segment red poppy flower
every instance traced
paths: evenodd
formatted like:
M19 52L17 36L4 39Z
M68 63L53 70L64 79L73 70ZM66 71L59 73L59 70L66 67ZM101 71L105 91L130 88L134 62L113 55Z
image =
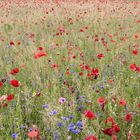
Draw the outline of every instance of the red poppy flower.
M105 121L105 123L107 123L111 122L113 126L114 123L115 124L114 118L112 117L108 117Z
M28 135L29 138L36 138L38 136L38 132L33 130L34 131L29 132Z
M83 69L86 67L82 64L80 64L81 69L85 70Z
M136 64L131 64L130 67L131 70L134 71L138 68L137 67Z
M99 75L99 73L98 69L92 69L92 75Z
M80 29L80 32L84 32L84 30L82 29Z
M118 125L116 123L114 126L113 124L111 128L107 128L103 130L102 130L104 134L111 136L116 134L121 131L120 130L120 129Z
M117 136L115 135L113 135L112 138L112 140L117 140Z
M76 55L75 55L71 58L75 59L76 57Z
M84 57L84 54L82 53L79 54L81 55L79 56Z
M102 54L103 53L97 55L98 60L99 59L101 59L105 56Z
M8 94L7 101L9 102L13 100L14 98L14 94L10 94L9 96Z
M59 36L61 34L58 32L57 31L56 36Z
M92 75L89 73L87 75L88 78L91 78Z
M103 130L102 130L104 134L111 136L113 135L113 129L112 128L108 128Z
M79 76L83 76L83 72L79 72Z
M70 73L67 69L66 74L67 75L71 74Z
M110 83L113 83L114 80L113 79L109 79L108 82L108 83L112 84Z
M133 118L131 113L127 113L125 116L125 121L129 122L132 121Z
M95 137L93 136L95 135L91 135L86 138L84 139L87 140L99 140Z
M41 93L39 92L35 94L35 96L40 97L41 95Z
M102 105L106 102L105 101L104 97L99 97L97 100L98 104Z
M3 85L3 82L0 82L0 89Z
M37 53L34 55L35 60L36 59L37 59L43 56L47 56L47 54L43 51L41 51Z
M119 101L119 105L122 106L126 106L126 101L123 99L122 99Z
M85 68L88 72L89 71L91 70L90 66L86 65Z
M97 38L96 37L94 41L97 42L100 40Z
M140 66L136 68L136 71L140 73Z
M20 86L20 82L17 80L14 79L10 81L10 84L15 87L19 87Z
M97 69L92 68L91 75L94 76L94 79L97 79L99 74L99 70Z
M21 42L19 41L18 40L17 45L21 45Z
M38 47L37 51L38 50L40 50L40 51L44 49L42 47Z
M86 110L85 112L84 110L84 115L89 119L94 119L95 118L95 114L90 110Z
M18 73L19 73L19 68L13 68L15 69L11 70L10 74L15 75Z
M134 38L137 39L138 37L137 33L136 35L135 33Z
M10 45L13 46L14 44L13 40L12 42L11 40Z
M28 137L32 139L32 138L36 138L36 140L40 140L40 132L39 128L36 127L38 126L33 125L32 128L32 132L31 130L28 134Z
M51 67L54 68L58 68L58 65L56 64L52 64Z
M138 55L138 50L134 50L133 49L132 54L137 55Z
M115 134L119 132L120 132L120 128L117 124L113 124L112 128L115 130L112 130L116 133Z

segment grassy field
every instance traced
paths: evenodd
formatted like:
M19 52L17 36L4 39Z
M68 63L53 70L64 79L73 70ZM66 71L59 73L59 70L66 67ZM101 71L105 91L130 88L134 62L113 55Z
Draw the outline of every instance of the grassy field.
M94 140L140 140L140 2L136 1L123 2L119 1L101 2L97 1L81 2L63 2L55 3L51 1L49 3L44 1L24 1L16 0L14 1L6 0L0 2L0 140Z

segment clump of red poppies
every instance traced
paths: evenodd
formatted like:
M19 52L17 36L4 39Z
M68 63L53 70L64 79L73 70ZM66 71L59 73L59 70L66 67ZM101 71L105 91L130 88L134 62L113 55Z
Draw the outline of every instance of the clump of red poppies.
M44 48L40 47L36 50L40 51L36 53L35 52L34 57L36 59L38 59L43 56L47 56L47 53L42 49Z

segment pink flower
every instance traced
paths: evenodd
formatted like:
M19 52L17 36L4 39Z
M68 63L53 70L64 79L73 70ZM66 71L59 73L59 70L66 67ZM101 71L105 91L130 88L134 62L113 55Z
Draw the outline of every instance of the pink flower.
M7 98L7 95L2 95L0 98L0 102L1 102Z
M64 103L66 102L66 99L62 97L60 98L59 99L59 103L63 104Z

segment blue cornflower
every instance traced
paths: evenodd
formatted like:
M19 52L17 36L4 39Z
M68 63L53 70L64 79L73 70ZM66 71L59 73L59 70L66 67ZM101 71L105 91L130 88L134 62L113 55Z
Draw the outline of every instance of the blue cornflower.
M68 117L70 118L68 119L71 119L75 117L72 115Z
M59 127L61 127L63 125L62 122L58 122L57 125Z
M62 118L64 121L68 121L70 119L66 117L62 117Z
M12 136L12 138L16 139L18 136L18 134L17 133L13 133Z
M48 108L49 106L50 105L46 104L41 107L45 108Z
M75 127L74 123L71 122L69 125L69 127Z
M71 122L68 127L68 130L71 131L75 129L75 127L74 123Z
M54 140L58 140L59 139L59 135L58 132L54 132L53 136L54 138Z
M29 128L30 133L33 129L34 128Z
M84 127L83 126L83 122L82 121L78 121L77 123L77 127L80 128Z
M71 132L75 134L79 134L80 132L80 130L78 129L72 129Z

